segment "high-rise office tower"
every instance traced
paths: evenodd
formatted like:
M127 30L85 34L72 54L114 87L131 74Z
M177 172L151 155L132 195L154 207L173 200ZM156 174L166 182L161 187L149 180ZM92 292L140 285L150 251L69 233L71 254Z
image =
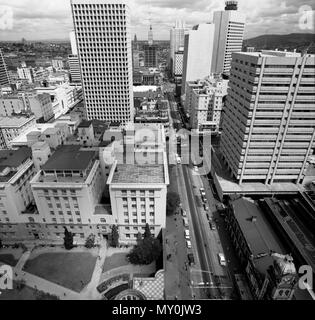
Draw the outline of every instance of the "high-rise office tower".
M96 119L110 121L119 121L125 124L133 120L133 90L132 67L132 55L130 25L130 14L129 7L125 0L71 0L72 12L77 43L84 95L88 119Z
M184 47L185 31L188 31L185 26L185 22L181 21L177 20L179 21L176 21L175 25L170 31L170 59L169 64L172 71L172 74L174 74L175 68L175 53L178 52L181 47Z
M298 184L302 183L306 172L309 158L315 146L314 78L315 70L315 56L292 52L270 51L262 51L262 53L233 53L228 93L225 108L221 146L223 156L233 176L239 183L258 182L269 185L282 182Z
M183 72L182 83L182 95L185 91L186 82L195 80L203 78L210 75L211 71L212 56L213 50L214 24L206 23L208 24L202 24L195 26L185 35L184 54Z
M10 83L9 76L7 68L2 52L1 48L0 50L0 85L8 85Z
M70 74L71 82L74 83L80 83L81 81L81 76L79 60L77 48L76 37L74 30L70 32L70 36L71 48L72 54L68 56L69 67L70 69Z
M226 1L226 6L224 11L218 11L214 13L213 23L215 24L214 47L211 72L216 73L222 73L228 76L230 71L232 57L231 56L233 52L242 52L242 47L244 34L245 24L245 15L236 10L238 9L237 1Z
M149 45L153 45L153 34L152 25L150 25L150 28L148 34L148 43Z
M145 44L144 47L144 66L147 68L153 68L157 67L157 46L153 44L152 45L148 44Z

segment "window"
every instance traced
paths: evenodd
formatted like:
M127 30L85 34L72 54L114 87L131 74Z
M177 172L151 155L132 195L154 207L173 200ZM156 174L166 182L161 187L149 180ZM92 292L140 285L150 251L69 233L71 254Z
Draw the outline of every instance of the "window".
M130 238L130 234L126 234L126 238L130 239L128 238Z
M102 218L100 219L101 223L106 223L106 219L104 218Z

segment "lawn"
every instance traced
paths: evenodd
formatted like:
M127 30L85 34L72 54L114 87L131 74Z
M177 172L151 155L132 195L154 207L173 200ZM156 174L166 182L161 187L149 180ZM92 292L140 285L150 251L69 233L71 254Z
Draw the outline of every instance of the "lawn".
M16 266L16 265L18 261L19 260L15 259L14 255L10 254L0 254L0 262L1 262L8 265L12 266Z
M90 282L97 258L90 253L86 252L69 252L65 253L45 253L40 255L33 259L27 261L24 267L24 270L30 273L75 291L79 292Z
M15 283L14 285L14 289L12 290L7 290L1 291L0 298L0 300L43 300L43 299L44 298L39 299L37 294L36 296L36 290L26 286L23 289L19 290L15 288ZM45 295L45 300L55 300L55 298L48 295Z
M111 256L107 257L106 256L105 262L103 266L103 272L106 272L112 269L114 269L123 266L128 265L129 263L126 258L127 254L128 253L116 253Z

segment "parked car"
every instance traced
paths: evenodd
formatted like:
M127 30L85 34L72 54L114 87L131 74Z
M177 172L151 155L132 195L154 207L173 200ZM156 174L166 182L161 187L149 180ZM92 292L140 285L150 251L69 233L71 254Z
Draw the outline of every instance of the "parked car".
M208 205L207 205L205 202L203 206L205 211L208 211L209 209Z
M187 217L187 212L186 211L182 209L182 215L183 217Z
M185 229L185 239L190 240L190 233L188 229Z
M203 195L201 195L202 202L205 203L207 202L207 198Z
M188 249L191 249L192 248L191 241L190 240L186 240L186 245Z
M197 172L199 171L197 170L199 170L197 166L194 166L194 171Z
M216 230L215 224L213 222L209 222L210 229L212 230Z
M189 253L188 256L188 260L190 265L193 265L195 262L193 253Z
M218 253L218 257L219 259L220 265L225 266L226 266L226 262L225 257L223 253Z
M205 197L206 193L205 195L205 189L204 188L200 188L200 192L202 196L203 194Z

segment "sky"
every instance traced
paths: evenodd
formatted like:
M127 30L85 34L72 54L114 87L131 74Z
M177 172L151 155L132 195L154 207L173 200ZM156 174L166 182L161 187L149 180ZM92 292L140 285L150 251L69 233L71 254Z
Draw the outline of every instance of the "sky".
M69 39L69 33L73 28L70 6L70 0L0 0L0 41L16 40L20 41L23 37L27 40ZM153 28L155 40L169 40L169 31L177 19L184 20L189 28L199 23L212 22L213 11L224 9L225 0L127 0L131 8L132 38L136 33L139 40L147 40L148 29L151 21ZM314 32L315 16L314 11L310 11L303 16L303 10L311 10L315 9L314 0L239 0L239 10L246 15L245 39L265 34L280 34ZM300 20L307 22L301 27ZM307 21L302 17L308 17Z

